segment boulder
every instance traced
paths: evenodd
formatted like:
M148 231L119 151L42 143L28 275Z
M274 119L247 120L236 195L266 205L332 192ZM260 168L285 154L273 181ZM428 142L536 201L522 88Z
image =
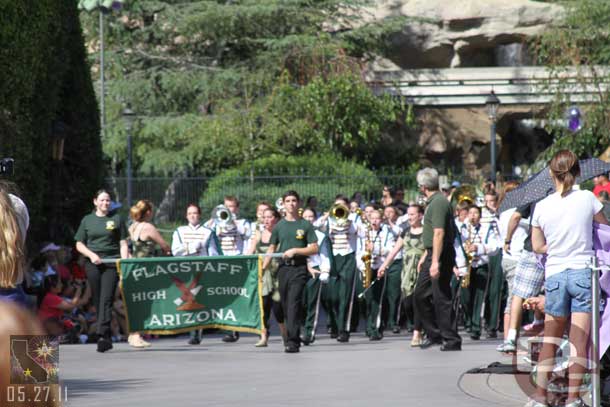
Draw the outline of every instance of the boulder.
M364 21L376 21L391 17L403 16L409 18L403 29L392 36L392 50L388 56L395 64L404 69L486 66L509 66L530 65L532 61L527 49L527 41L544 30L550 24L562 16L564 8L556 4L546 3L529 0L386 0L376 0L374 6L367 8L364 14Z

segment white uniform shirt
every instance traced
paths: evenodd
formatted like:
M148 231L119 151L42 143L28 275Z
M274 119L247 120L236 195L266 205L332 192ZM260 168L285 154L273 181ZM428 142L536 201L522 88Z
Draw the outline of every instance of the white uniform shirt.
M464 244L468 239L478 247L472 262L472 267L479 267L489 262L489 256L495 254L502 246L501 238L497 232L497 226L493 222L484 224L482 222L475 226L471 226L463 225L460 230L461 243ZM462 268L466 263L466 258L464 252L461 247L456 247L456 265Z
M339 255L344 256L357 251L358 245L358 235L364 227L358 215L351 213L348 217L347 222L343 225L339 225L328 218L324 223L320 219L316 222L314 222L314 226L320 229L321 231L326 232L332 244L333 255Z
M206 227L201 225L194 226L190 225L181 226L176 229L172 236L172 244L171 248L173 256L215 256L220 254L217 239L213 231Z
M327 244L323 244L325 239L328 239L328 236L324 233L318 230L315 230L319 252L316 254L308 257L308 265L312 267L318 266L321 271L326 272L330 272L331 258L330 259L331 254L329 251L330 240Z
M245 219L237 219L226 226L214 225L213 228L218 238L222 252L226 256L242 255L247 249L251 235L251 227L249 222Z
M397 237L391 229L386 225L384 223L378 231L373 230L367 231L360 241L358 254L357 257L357 265L359 269L364 270L364 264L361 258L364 254L366 249L366 240L367 242L366 233L368 232L369 234L368 240L373 243L372 259L371 268L376 270L382 265L390 251L392 250L395 244ZM400 251L395 260L402 259L402 254Z

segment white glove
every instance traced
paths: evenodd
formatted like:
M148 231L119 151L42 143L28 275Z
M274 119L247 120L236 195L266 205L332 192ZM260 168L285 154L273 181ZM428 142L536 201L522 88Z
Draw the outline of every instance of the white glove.
M466 266L461 266L463 267L458 267L458 273L460 277L464 277L467 273L467 269L468 270Z
M320 282L323 283L327 283L329 279L329 272L326 272L322 271L319 277Z
M200 241L195 241L197 242L189 243L188 246L188 254L197 254L200 250L202 247L202 242Z

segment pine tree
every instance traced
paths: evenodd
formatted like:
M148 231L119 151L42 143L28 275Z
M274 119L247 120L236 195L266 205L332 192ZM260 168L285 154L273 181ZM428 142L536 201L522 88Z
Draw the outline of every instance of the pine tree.
M107 15L107 90L108 124L103 149L117 164L115 171L120 174L125 157L125 135L119 112L127 101L140 117L135 131L136 165L140 174L208 172L235 165L273 152L291 154L307 153L330 149L349 157L366 160L380 139L381 132L395 120L398 104L391 99L374 97L361 79L361 62L372 53L382 51L388 35L401 21L391 21L350 30L344 29L358 21L357 12L363 1L313 0L249 0L157 1L144 0L125 3L122 11ZM97 14L81 13L93 62L97 63Z

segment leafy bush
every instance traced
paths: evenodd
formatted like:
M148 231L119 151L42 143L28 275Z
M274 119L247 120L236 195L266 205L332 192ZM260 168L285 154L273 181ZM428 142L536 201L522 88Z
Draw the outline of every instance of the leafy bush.
M221 204L225 195L235 195L240 199L242 216L254 219L256 203L263 200L273 203L288 190L296 190L304 201L310 196L316 196L318 200L318 209L325 210L331 206L336 195L340 193L350 196L356 191L362 192L365 196L381 191L381 184L373 172L360 164L330 155L292 156L271 155L223 172L211 180L201 199L202 210L206 213L210 213L216 205Z

